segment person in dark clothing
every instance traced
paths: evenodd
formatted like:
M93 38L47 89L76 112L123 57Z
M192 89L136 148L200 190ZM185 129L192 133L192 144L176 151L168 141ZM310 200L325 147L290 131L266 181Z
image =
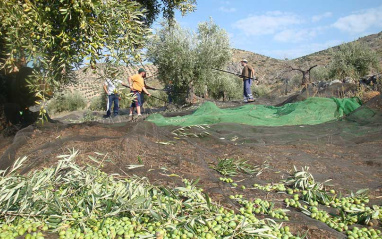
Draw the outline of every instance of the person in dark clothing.
M254 78L254 71L253 67L249 65L247 60L245 59L244 58L241 62L241 65L244 67L242 71L243 85L243 94L244 100L242 100L246 103L249 102L253 102L254 100L251 90L251 87L252 81Z

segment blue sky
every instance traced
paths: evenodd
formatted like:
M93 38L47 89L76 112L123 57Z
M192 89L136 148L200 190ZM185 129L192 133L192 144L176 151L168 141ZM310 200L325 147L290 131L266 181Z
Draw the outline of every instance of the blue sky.
M196 31L198 23L206 21L211 17L217 25L226 30L230 37L232 47L249 51L280 59L288 58L292 59L325 49L346 42L352 41L364 36L382 31L382 0L376 0L292 0L197 0L197 10L183 17L177 12L176 19L183 27Z

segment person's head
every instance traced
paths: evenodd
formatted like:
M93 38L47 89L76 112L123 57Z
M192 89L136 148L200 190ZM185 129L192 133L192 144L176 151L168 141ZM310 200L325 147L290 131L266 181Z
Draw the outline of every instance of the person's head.
M146 75L146 72L144 68L140 68L138 71L138 75L139 74L143 77L147 76Z
M249 62L245 59L244 58L241 62L241 65L244 66Z

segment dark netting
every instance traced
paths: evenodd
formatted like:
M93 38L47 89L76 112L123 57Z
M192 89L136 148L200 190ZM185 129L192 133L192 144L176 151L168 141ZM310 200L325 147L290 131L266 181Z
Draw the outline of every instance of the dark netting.
M338 104L332 99L323 100L331 107L332 119L324 123L311 125L267 126L255 126L246 124L230 123L199 124L189 127L171 125L160 127L150 121L124 122L116 124L87 123L77 124L47 123L43 125L35 125L20 131L9 146L3 152L0 162L0 168L9 167L14 160L25 155L29 158L22 172L51 165L58 160L56 156L68 153L68 149L76 149L80 150L77 162L83 164L94 163L88 156L95 157L101 161L104 172L134 175L147 177L155 184L172 186L181 184L181 177L195 180L200 179L198 185L203 188L214 200L237 210L241 207L228 196L234 194L243 194L245 198L251 199L259 197L273 202L280 208L285 194L271 193L255 189L251 189L254 183L262 184L279 182L287 177L295 165L298 169L307 165L316 180L322 182L329 179L336 190L345 194L364 188L369 188L372 205L382 205L382 97L380 96L357 108L347 116L337 119L341 114L337 107L342 107L343 114L347 114L348 105ZM221 175L212 168L222 158L246 159L252 165L264 166L264 170L259 176L240 174L232 179L244 186L248 189L234 188L229 184L219 181ZM319 238L323 233L329 238L340 238L345 235L335 231L319 221L311 219L297 210L291 209L289 225L294 223L296 230L303 231L309 230L309 238ZM279 114L279 118L289 117L300 109L308 109L302 104L292 104L283 108L254 105L246 105L237 109L243 109L251 115L256 115L248 109L260 108L265 112L270 111L274 114ZM235 109L220 109L212 104L208 104L195 112L199 118L210 112L218 113L222 111L235 112ZM136 165L142 163L143 167L128 169L128 165ZM308 100L318 110L317 102ZM107 156L99 156L95 152L105 153Z

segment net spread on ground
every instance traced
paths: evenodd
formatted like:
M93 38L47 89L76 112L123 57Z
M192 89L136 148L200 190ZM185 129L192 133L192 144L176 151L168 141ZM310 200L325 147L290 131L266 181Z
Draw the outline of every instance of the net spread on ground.
M147 120L154 123L159 126L167 126L171 125L178 126L187 126L201 124L234 123L256 126L275 126L298 125L314 125L338 119L350 113L362 105L358 98L347 98L343 99L335 98L316 98L308 98L307 100L295 103L290 103L279 107L271 106L248 104L234 108L221 109L212 102L206 102L199 107L194 113L185 116L169 117L165 117L159 114L152 114Z

